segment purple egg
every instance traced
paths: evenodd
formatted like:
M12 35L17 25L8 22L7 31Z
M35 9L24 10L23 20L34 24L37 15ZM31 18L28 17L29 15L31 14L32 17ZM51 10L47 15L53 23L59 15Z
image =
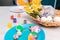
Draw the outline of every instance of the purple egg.
M17 19L15 17L13 20L13 23L16 23L17 21Z

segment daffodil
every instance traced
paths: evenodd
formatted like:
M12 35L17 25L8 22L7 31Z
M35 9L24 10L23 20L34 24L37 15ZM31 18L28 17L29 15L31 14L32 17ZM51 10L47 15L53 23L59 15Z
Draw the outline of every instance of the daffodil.
M36 5L41 4L41 0L36 0Z
M29 3L32 5L33 4L37 5L41 3L41 0L33 0Z
M41 10L42 8L41 4L41 0L32 0L30 1L29 1L28 5L25 5L25 8L24 8L27 13L31 16L33 16L35 19L36 17Z
M28 5L28 3L23 1L24 0L17 0L17 2L18 4L23 6Z
M35 12L39 12L37 8L37 5L32 5L32 8Z
M42 9L42 5L40 4L38 4L37 7L38 9Z
M32 8L31 10L30 6L25 6L25 8L24 8L27 13L32 13Z

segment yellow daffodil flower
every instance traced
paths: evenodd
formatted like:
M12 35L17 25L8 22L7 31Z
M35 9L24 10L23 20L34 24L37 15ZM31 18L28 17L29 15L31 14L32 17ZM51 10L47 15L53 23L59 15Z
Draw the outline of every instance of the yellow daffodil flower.
M24 6L26 7L24 9L27 13L31 13L28 15L30 15L36 18L36 17L41 10L42 9L41 0L30 0L28 4Z
M41 0L33 0L29 3L32 5L33 4L37 5L41 3Z
M26 12L31 13L32 13L32 8L31 10L30 6L25 6L25 8L24 8Z
M41 3L41 0L36 0L36 5L37 5Z
M39 12L37 8L39 6L35 5L32 5L32 9L36 12Z
M24 0L17 0L18 5L24 6L29 4L28 3L23 1Z

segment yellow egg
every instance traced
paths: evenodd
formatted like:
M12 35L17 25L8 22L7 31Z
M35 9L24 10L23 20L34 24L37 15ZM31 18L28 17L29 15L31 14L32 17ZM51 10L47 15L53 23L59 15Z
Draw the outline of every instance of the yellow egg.
M8 23L8 28L11 28L12 27L12 23L10 23L12 22Z

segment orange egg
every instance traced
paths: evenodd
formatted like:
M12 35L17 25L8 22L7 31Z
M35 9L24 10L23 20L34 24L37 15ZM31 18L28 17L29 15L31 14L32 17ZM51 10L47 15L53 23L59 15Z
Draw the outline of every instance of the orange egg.
M34 36L33 35L29 35L28 38L28 40L34 40Z

